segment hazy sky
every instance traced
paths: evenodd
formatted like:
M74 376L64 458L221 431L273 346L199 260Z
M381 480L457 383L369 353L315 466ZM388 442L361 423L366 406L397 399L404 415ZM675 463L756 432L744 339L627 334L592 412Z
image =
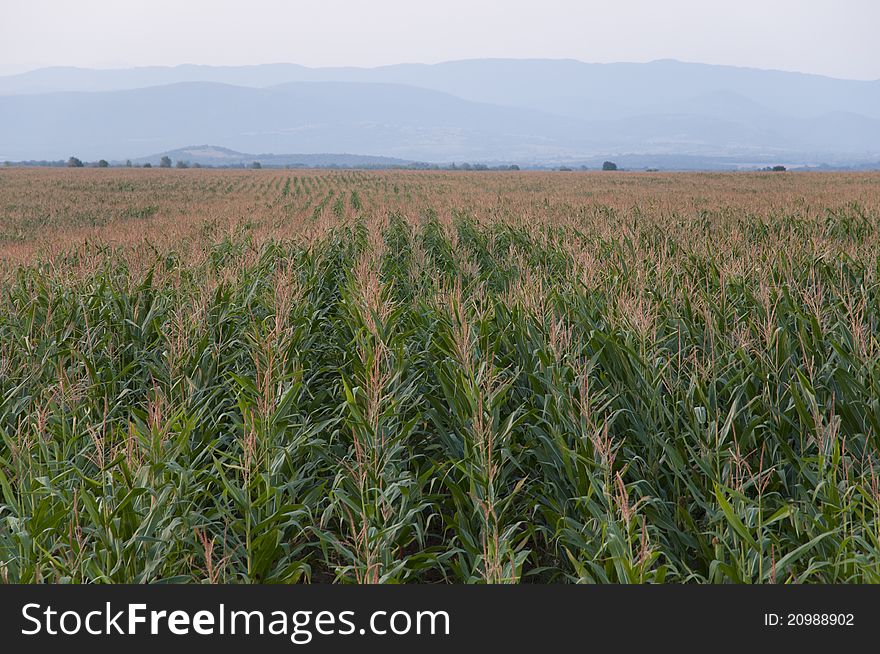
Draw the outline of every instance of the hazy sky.
M340 65L370 66L404 62L433 62L476 57L531 57L574 58L589 62L642 61L665 58L802 71L856 79L880 79L880 0L446 0L434 2L415 0L0 0L0 75L48 65L70 65L90 67L125 67L138 65L213 64L298 63L311 66Z

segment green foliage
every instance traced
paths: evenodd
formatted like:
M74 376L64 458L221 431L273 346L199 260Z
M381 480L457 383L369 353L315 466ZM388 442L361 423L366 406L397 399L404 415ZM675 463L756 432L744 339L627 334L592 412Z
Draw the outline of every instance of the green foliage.
M383 226L345 219L345 197L355 211L363 208L359 195L307 188L286 180L281 196L311 193L338 216L336 227L309 242L269 240L257 247L246 229L206 245L205 256L188 259L173 251L157 252L146 270L129 269L112 249L72 252L54 266L24 265L1 287L0 312L0 575L13 582L514 582L651 583L880 582L880 492L878 486L880 368L873 347L879 326L877 262L825 250L821 256L769 247L782 229L853 243L876 237L876 217L846 209L811 223L784 216L743 218L742 232L768 245L754 270L720 274L721 256L689 251L645 222L610 242L581 224L555 226L480 221L462 214L448 225L429 209L417 225L393 214ZM575 273L574 243L603 254L593 283ZM679 265L644 270L630 265L637 252L679 252ZM66 274L67 265L86 255L99 264L75 279Z

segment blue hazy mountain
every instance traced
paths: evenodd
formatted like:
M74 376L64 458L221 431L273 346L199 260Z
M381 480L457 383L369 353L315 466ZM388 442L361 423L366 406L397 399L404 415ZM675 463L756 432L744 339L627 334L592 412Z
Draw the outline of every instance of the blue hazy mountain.
M311 68L290 64L231 67L185 66L103 70L49 68L0 78L0 159L81 157L138 157L195 143L211 143L247 152L339 152L441 162L460 160L555 162L615 153L694 156L773 157L782 160L850 162L877 160L880 155L880 81L838 80L817 75L665 61L642 64L588 64L571 60L468 60L432 65L406 64L373 68Z
M469 102L444 93L400 85L321 82L294 83L260 89L205 82L194 82L122 91L57 93L0 97L0 159L64 157L69 151L88 158L116 158L135 157L194 143L210 143L245 152L345 152L353 154L375 154L413 160L438 161L500 157L529 158L573 149L568 142L587 148L593 132L574 119L560 118L531 110Z

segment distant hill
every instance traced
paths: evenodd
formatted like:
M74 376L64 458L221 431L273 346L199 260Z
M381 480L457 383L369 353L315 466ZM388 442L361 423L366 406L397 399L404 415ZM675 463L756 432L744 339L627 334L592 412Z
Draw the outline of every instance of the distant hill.
M649 113L666 106L697 101L702 96L727 93L747 99L771 110L800 117L810 117L834 111L846 111L880 119L880 81L845 80L792 72L661 60L648 63L593 64L574 60L526 59L473 59L431 64L401 64L371 68L341 67L311 68L295 64L272 64L245 66L208 66L142 67L127 69L87 69L68 67L45 68L15 75L0 76L0 95L72 91L105 91L141 88L185 82L212 82L261 88L292 82L351 82L402 84L440 91L471 101L526 107L583 118L598 119Z
M666 61L643 64L591 64L570 60L493 60L456 61L433 65L408 64L371 68L309 68L292 64L233 67L184 66L105 70L51 68L0 78L0 160L82 157L134 158L192 143L214 143L241 152L346 153L433 162L469 161L550 164L625 154L653 157L732 158L741 161L792 161L855 165L880 158L880 81L861 82L795 73Z
M247 166L257 162L264 166L321 167L366 168L388 168L398 166L411 166L420 163L414 161L380 156L341 154L253 154L238 152L224 147L209 145L199 145L180 148L134 159L133 163L141 165L147 162L157 166L163 156L167 156L174 162L181 161L191 164L220 167L227 166Z
M570 143L585 148L593 133L579 122L526 109L473 103L444 93L402 85L347 83L295 83L260 89L202 82L195 82L122 91L82 93L72 92L0 97L0 159L79 157L129 159L179 147L185 143L212 143L243 152L344 152L361 155L379 155L408 160L443 161L552 156L571 150Z

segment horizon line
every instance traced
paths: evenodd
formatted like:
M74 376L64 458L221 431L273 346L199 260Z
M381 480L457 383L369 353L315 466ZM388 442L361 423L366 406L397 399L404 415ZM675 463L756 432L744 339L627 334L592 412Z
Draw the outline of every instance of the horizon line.
M671 57L664 57L643 61L633 61L621 60L605 62L583 60L572 57L466 57L458 59L449 59L432 62L405 61L370 66L356 65L309 65L293 62L276 61L272 62L232 64L216 64L187 62L176 64L151 64L120 66L87 66L58 64L44 65L17 72L0 74L0 78L17 77L48 70L68 70L104 72L134 71L148 69L207 68L219 69L226 68L254 68L272 66L294 66L310 70L339 70L343 69L372 70L404 66L419 66L432 67L458 63L481 62L570 62L591 66L647 65L668 63L689 66L701 66L791 74L853 82L875 83L880 82L880 78L839 77L828 74L789 69L724 63L711 63L678 59Z

